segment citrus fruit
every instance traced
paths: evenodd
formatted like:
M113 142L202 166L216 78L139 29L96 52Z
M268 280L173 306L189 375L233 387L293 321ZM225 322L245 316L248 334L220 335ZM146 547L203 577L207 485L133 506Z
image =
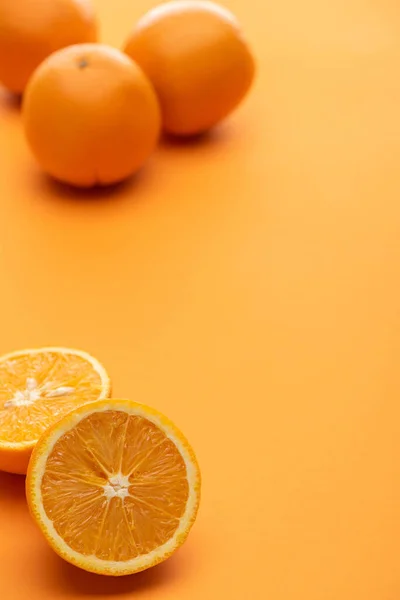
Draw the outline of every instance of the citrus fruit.
M132 32L124 48L125 52L139 64L151 80L160 99L165 130L176 135L191 135L200 133L210 128L226 117L242 100L252 84L255 70L253 57L237 20L229 11L211 2L199 0L179 0L163 4L151 10L140 20Z
M119 50L104 45L82 44L61 50L47 58L34 73L26 90L23 106L23 121L28 142L41 167L55 178L69 184L86 187L116 183L135 173L144 163L155 147L158 140L160 128L160 110L154 90L147 78L135 63Z
M33 350L23 350L0 357L0 470L22 474L26 473L30 456L38 439L49 425L77 406L108 397L110 393L110 380L105 370L97 360L84 352L62 348L44 348Z
M0 82L15 93L22 93L31 75L36 68L45 58L58 49L77 43L95 42L97 38L97 27L95 15L90 0L0 0Z
M31 513L53 549L64 559L85 570L106 575L125 575L143 570L165 560L184 542L196 517L200 495L200 474L194 453L183 435L167 418L150 408L131 401L113 399L80 407L66 416L45 432L35 448L29 467L26 485L27 498Z

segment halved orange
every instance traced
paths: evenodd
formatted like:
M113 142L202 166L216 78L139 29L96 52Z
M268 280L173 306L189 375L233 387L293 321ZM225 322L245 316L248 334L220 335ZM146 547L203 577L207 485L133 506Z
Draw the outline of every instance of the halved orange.
M184 542L196 518L200 496L200 472L194 453L183 434L165 417L151 408L126 400L107 400L81 407L69 414L46 431L35 448L29 467L26 488L30 511L50 545L65 560L85 570L106 575L124 575L138 572L164 561Z
M110 380L103 366L94 358L85 352L69 349L52 347L40 349L19 351L0 357L0 470L21 474L25 474L32 451L37 441L46 428L75 407L110 396Z

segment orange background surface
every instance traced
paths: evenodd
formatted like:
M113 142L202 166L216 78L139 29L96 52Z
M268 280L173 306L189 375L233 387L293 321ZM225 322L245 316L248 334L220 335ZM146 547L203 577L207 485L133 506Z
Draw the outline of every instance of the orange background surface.
M185 547L168 562L149 572L117 581L86 574L62 562L48 548L28 517L21 478L0 474L0 593L3 600L38 600L130 597L157 600L243 600L398 600L400 592L400 283L400 9L397 0L232 0L226 4L241 18L258 59L259 75L253 94L229 122L201 143L163 144L145 170L134 180L114 190L100 193L74 192L48 181L37 169L24 142L18 109L3 91L0 98L0 351L52 344L80 347L98 356L112 373L115 395L137 399L163 410L181 426L197 451L205 482L200 517ZM137 17L153 4L151 0L97 0L105 41L119 46Z

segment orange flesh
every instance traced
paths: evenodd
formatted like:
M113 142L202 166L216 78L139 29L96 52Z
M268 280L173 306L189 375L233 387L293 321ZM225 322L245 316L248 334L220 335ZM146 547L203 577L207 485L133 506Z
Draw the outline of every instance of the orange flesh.
M0 363L0 442L15 443L33 442L58 418L82 404L97 400L102 392L101 378L88 361L77 355L52 352L20 355ZM29 381L33 389L29 396ZM21 395L25 395L25 400Z
M148 553L167 542L174 534L185 511L189 495L186 465L175 444L155 425L147 419L116 410L92 413L59 438L49 456L41 485L41 490L44 510L57 532L72 549L84 555L111 561L126 561Z

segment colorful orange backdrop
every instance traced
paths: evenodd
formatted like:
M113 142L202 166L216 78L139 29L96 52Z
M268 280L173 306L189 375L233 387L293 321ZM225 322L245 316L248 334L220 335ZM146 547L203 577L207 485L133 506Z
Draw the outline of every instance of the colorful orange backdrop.
M85 574L65 564L49 550L27 516L22 479L0 474L0 593L3 600L39 600L131 597L156 600L243 600L398 600L400 592L400 95L400 9L397 0L227 0L227 5L240 16L258 58L259 78L250 98L228 123L201 143L164 144L138 178L112 191L77 194L42 177L24 143L18 107L2 91L0 98L0 351L51 344L80 347L98 356L112 372L115 396L130 397L156 406L180 424L197 451L204 475L204 497L198 521L186 546L165 565L138 576L116 581ZM105 41L119 46L138 16L153 4L152 0L97 0Z

